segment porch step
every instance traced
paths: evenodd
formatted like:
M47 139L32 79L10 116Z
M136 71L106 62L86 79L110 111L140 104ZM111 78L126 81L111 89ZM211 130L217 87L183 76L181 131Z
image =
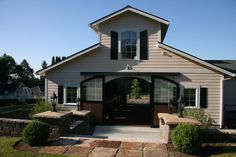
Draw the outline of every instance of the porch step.
M114 117L114 119L119 120L124 120L128 118L126 117Z
M70 130L73 130L80 126L85 122L83 121L80 120L76 121L70 125Z

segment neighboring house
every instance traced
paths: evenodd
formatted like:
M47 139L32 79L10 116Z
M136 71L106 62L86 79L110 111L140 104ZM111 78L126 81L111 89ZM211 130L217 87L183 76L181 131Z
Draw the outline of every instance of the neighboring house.
M88 109L92 111L92 121L96 123L105 123L108 121L112 124L118 124L122 120L128 124L134 123L137 121L142 121L142 118L147 120L145 124L154 125L158 125L157 112L168 112L168 103L173 102L173 110L177 110L176 102L179 97L184 97L186 107L193 108L201 108L215 120L217 125L223 126L223 103L224 80L230 80L235 83L235 71L219 65L214 62L203 60L177 49L163 43L166 34L169 26L169 21L164 19L129 6L128 6L95 21L89 25L98 35L99 39L99 43L85 49L68 57L64 60L39 71L36 73L45 77L45 95L46 101L50 101L50 97L54 91L58 96L58 103L66 105L76 105L76 97L81 98L81 104L83 109ZM141 84L145 99L149 100L144 103L137 103L132 105L127 103L130 88L130 84L135 77ZM228 104L235 105L235 97ZM130 118L125 117L130 114ZM109 121L112 117L114 121Z

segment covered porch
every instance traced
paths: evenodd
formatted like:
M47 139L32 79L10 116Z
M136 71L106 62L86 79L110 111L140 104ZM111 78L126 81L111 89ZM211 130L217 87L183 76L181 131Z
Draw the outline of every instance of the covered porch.
M123 72L102 72L98 73L88 72L81 72L81 75L84 76L84 80L80 86L80 91L81 103L82 109L91 110L91 122L96 124L111 125L139 125L155 127L159 127L159 120L156 115L161 112L164 113L172 112L176 112L177 106L177 99L179 98L180 92L179 83L177 82L179 79L180 73L145 73ZM133 82L135 79L139 85L139 98L134 99L131 95L132 95ZM172 111L168 110L168 105L171 106L171 110Z

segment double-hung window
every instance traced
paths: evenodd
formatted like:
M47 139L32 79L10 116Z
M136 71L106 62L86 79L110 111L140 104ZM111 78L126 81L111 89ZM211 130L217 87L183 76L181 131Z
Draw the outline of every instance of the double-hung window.
M121 59L138 59L137 46L139 44L137 44L138 39L137 32L133 31L123 31L122 33L121 31L120 38L120 43L121 43L120 45L121 49L120 47L121 53Z
M78 96L77 87L67 86L65 89L65 101L66 99L65 103L68 104L76 104L76 100Z
M63 95L64 102L62 102L66 105L76 105L76 101L79 96L78 88L79 90L79 88L75 86L64 86L64 97Z
M110 59L113 60L147 60L148 58L148 31L146 30L139 31L138 29L122 29L117 32L115 31L111 31L111 38Z
M185 88L184 91L184 96L185 106L188 107L195 107L199 106L197 104L197 89L195 88Z

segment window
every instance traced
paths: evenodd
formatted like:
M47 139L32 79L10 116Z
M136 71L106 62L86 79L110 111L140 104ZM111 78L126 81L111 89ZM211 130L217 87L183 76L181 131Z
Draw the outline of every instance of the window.
M67 91L66 94L66 103L76 103L77 95L77 87L67 87L66 90Z
M133 31L124 31L126 32L122 32L121 35L120 40L121 38L121 59L137 59L137 32Z
M102 78L97 78L89 80L88 81L84 83L82 88L83 92L81 93L83 93L82 97L84 101L102 101L102 92L103 82Z
M187 88L185 89L184 90L184 97L185 105L188 106L193 107L197 106L196 103L196 88Z
M177 85L174 83L170 81L164 79L156 78L154 80L154 102L157 103L169 103L170 99L171 100L175 102L177 99Z

